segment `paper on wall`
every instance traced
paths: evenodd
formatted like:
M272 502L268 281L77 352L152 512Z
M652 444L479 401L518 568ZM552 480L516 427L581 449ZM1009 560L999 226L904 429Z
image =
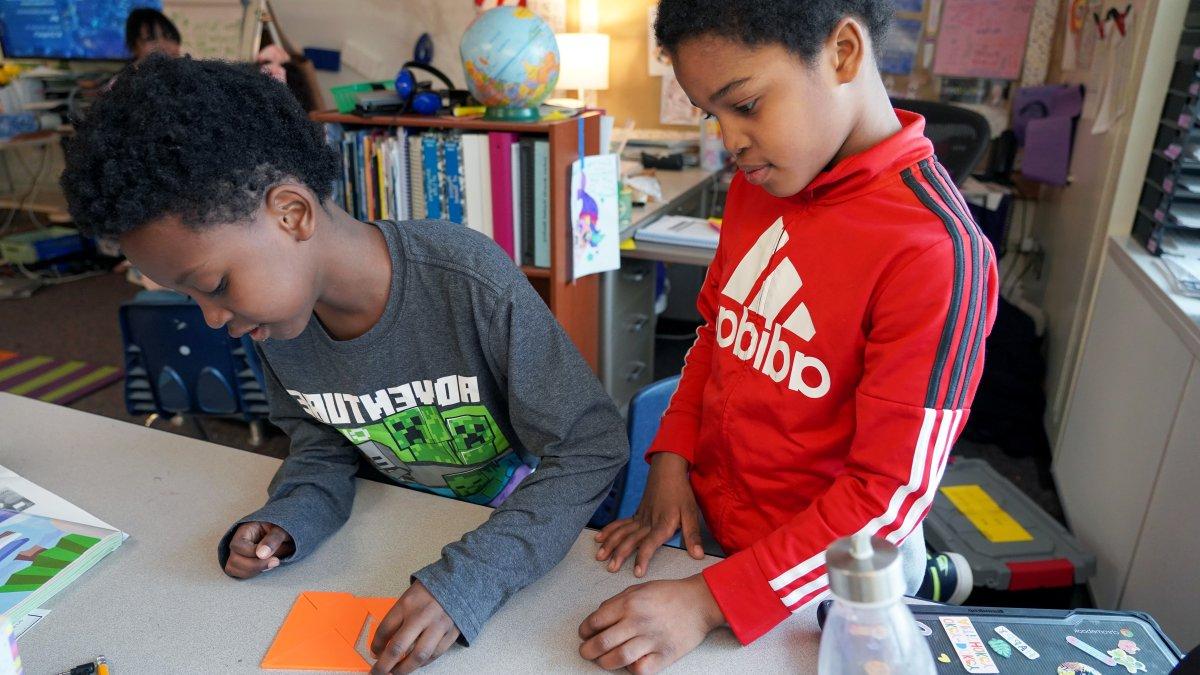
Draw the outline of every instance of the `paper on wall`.
M690 100L677 81L672 69L662 76L660 104L660 123L666 125L685 125L694 126L698 125L701 117L700 110L692 105Z

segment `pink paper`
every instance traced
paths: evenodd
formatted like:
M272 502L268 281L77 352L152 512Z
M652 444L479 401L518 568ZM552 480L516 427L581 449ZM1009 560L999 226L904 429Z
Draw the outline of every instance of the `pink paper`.
M1036 0L945 0L943 8L934 63L934 74L957 77L973 77L1014 80L1019 78L1033 11Z

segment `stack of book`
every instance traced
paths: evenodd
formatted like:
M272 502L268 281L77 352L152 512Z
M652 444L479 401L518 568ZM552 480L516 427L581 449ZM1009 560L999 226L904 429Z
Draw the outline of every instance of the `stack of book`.
M334 199L350 214L362 220L443 219L458 223L489 236L519 265L550 268L549 141L537 138L524 138L509 132L470 133L412 128L346 128L339 123L326 124L327 141L341 153L343 173L335 188Z
M72 583L122 544L127 535L87 512L0 465L0 616L15 623Z

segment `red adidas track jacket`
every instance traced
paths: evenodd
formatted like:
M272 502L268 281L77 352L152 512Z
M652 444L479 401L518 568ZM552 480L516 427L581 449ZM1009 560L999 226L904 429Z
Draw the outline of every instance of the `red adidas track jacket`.
M721 240L697 303L705 322L687 358L680 384L648 454L671 451L691 461L691 484L712 533L730 557L704 570L705 579L739 641L749 644L793 613L826 596L824 550L833 539L863 530L899 543L917 527L930 507L951 446L965 422L983 365L984 341L994 320L998 287L994 252L969 215L965 202L933 155L921 116L897 110L903 129L873 148L837 163L798 194L781 200L737 177L729 192Z

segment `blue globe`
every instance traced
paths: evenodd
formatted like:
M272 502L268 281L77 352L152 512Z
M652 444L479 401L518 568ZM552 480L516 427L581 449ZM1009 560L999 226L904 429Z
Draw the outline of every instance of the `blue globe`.
M469 90L477 100L488 108L487 119L535 121L539 118L538 107L553 91L558 80L559 56L556 38L549 25L528 8L504 6L492 9L478 16L468 28L461 41L460 52Z

